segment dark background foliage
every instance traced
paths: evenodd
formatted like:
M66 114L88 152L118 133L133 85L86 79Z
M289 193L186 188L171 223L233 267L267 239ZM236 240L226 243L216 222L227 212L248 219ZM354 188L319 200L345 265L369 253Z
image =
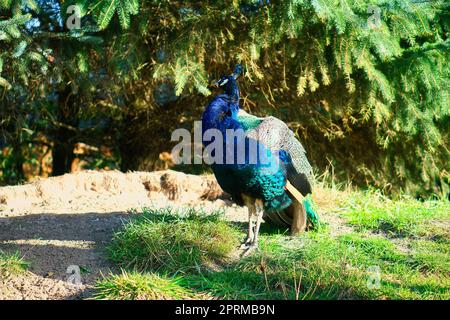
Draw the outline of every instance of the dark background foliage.
M240 82L243 108L257 115L273 115L285 120L303 142L318 175L328 168L339 181L349 181L360 186L375 186L389 192L407 192L417 196L448 195L449 173L449 39L449 5L444 1L379 0L365 1L350 0L228 1L148 1L130 0L86 1L0 0L0 181L5 184L16 183L36 175L58 175L73 170L74 161L82 159L85 167L130 170L152 170L158 167L160 154L171 149L170 137L172 130L182 127L192 129L193 121L199 119L211 93L208 83L231 71L237 61L242 63L246 72ZM67 23L73 16L70 5L78 5L82 28L68 28ZM380 23L372 27L374 14L380 10ZM91 151L75 152L80 142ZM197 172L204 168L189 168Z

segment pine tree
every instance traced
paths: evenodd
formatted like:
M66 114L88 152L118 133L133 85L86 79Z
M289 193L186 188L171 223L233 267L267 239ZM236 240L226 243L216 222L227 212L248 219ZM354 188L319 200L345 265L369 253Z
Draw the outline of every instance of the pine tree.
M168 1L157 5L150 3L142 4L141 20L155 21L156 13L161 17L159 23L145 24L142 33L153 45L167 53L163 62L152 57L153 79L173 79L177 95L197 92L208 95L207 80L212 71L217 78L236 62L242 62L247 72L243 92L258 92L244 99L244 106L256 112L276 114L310 134L313 141L307 139L306 143L315 160L325 166L323 151L315 153L316 144L322 143L335 149L328 157L341 160L340 168L344 178L368 182L382 188L389 186L414 193L424 189L434 192L448 193L448 154L449 92L441 89L450 87L449 66L448 14L449 5L444 1L421 2L405 0L387 1L315 0L293 0L289 1L272 1L269 5L254 1L233 1L233 5L226 1L196 2ZM346 137L351 137L362 130L365 137L365 147L372 151L366 159L362 153L351 163L341 154ZM358 146L346 148L352 154ZM328 144L322 137L332 142Z
M243 106L255 113L273 114L287 121L302 137L314 163L323 168L332 159L339 177L380 187L413 192L448 192L449 92L443 88L450 88L449 45L449 5L446 1L376 0L308 0L264 1L241 0L225 1L145 1L132 0L96 1L74 0L61 2L63 19L70 4L80 7L84 29L76 31L60 30L26 36L23 27L8 35L7 50L2 52L3 64L8 69L1 74L4 86L20 79L11 70L22 69L29 78L31 69L37 77L48 68L48 60L42 53L52 53L62 62L51 68L55 75L71 73L70 82L77 92L82 92L85 104L98 105L98 97L89 93L87 75L104 70L109 74L104 81L109 97L100 99L118 119L120 128L135 131L127 137L140 135L139 121L131 125L122 119L149 118L148 113L162 108L155 95L162 87L174 89L171 105L193 119L198 116L209 95L208 82L226 72L237 62L243 63L246 71L242 84ZM27 14L24 10L16 10L0 23L0 43L7 24ZM43 57L41 70L28 63L18 63L32 54ZM51 39L74 41L69 50L52 51L56 45ZM0 8L12 8L14 1L1 1ZM161 111L154 113L162 118Z

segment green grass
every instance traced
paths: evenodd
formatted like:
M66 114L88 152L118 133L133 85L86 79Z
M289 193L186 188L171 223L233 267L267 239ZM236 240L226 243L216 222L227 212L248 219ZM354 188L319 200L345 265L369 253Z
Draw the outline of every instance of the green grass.
M141 216L125 226L123 230L117 232L109 249L111 259L123 268L133 268L137 270L152 270L176 273L184 273L215 264L224 262L228 255L238 244L238 232L227 223L219 219L218 215L207 215L188 209L183 212L176 212L169 208L157 211L146 208Z
M22 273L26 271L29 265L29 263L23 260L19 253L20 252L10 253L6 253L0 250L0 276L5 277Z
M415 252L414 256L412 257L413 263L420 267L422 271L427 272L448 274L450 270L450 241L442 242L436 242L424 240L414 240L411 244Z
M311 233L295 240L299 247L292 246L286 247L284 236L262 236L261 252L241 261L232 267L224 271L188 277L187 282L193 287L213 294L218 297L229 299L446 299L450 298L449 263L448 255L436 255L434 250L429 252L424 260L423 251L404 253L397 249L394 244L385 238L373 236L368 237L357 233L348 234L334 238L326 233ZM375 271L379 269L379 276Z
M439 201L440 200L419 201L409 198L403 198L394 201L390 200L378 193L370 192L357 192L348 197L344 205L346 210L344 215L350 224L359 228L380 231L396 236L433 237L437 238L448 237L448 222L450 219L450 202L445 200ZM439 224L444 221L447 221L447 226Z
M160 276L160 275L153 273L124 272L119 275L113 275L97 283L97 293L95 296L96 299L121 300L171 300L204 299L208 295L201 294L180 285L184 281L180 278Z
M169 209L159 211L145 210L142 216L126 225L116 235L109 249L111 259L127 272L102 279L97 286L97 298L108 299L166 298L181 299L199 298L242 299L450 299L450 254L449 231L444 227L448 220L448 201L436 201L422 202L410 199L392 201L370 193L354 193L339 203L339 212L355 229L345 234L334 234L330 226L293 238L266 227L260 238L260 251L246 258L233 260L228 258L244 237L245 226L239 226L221 220L220 215L207 216L189 209L185 212L174 212Z

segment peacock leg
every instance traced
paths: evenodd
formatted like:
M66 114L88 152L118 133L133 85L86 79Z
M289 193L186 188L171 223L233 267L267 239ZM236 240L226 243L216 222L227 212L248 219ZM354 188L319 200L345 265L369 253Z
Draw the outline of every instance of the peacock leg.
M243 254L243 257L250 255L254 250L258 248L258 236L260 227L262 220L264 209L262 201L258 199L256 199L253 204L254 212L252 215L252 218L248 225L251 225L252 232L252 236L249 242L247 239L247 242L241 247L244 247L245 251ZM250 231L250 226L249 229Z
M246 249L250 246L251 246L254 240L254 232L256 221L256 217L255 213L256 213L255 203L253 199L244 195L243 194L243 198L246 205L248 209L248 216L249 214L248 223L248 232L247 237L245 241L241 246L241 249Z
M252 246L256 248L258 247L258 243L259 231L263 216L264 210L264 206L262 200L258 199L255 202L256 220L256 224L254 232L254 237L253 241Z

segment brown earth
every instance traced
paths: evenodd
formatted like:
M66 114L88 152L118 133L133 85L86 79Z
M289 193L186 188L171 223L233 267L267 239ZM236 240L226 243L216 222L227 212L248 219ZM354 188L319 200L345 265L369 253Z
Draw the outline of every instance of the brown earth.
M223 208L227 220L245 222L247 218L247 210L232 203L222 191L212 176L196 176L168 170L153 172L135 172L123 173L115 171L84 171L36 181L26 185L0 188L0 250L7 252L19 251L25 260L31 263L26 275L12 276L0 279L0 299L83 299L91 297L93 287L97 279L111 272L118 272L107 259L105 248L118 228L134 214L132 210L147 207L159 208L168 206L177 207L192 206L202 208L208 212ZM81 284L73 284L68 281L71 275L69 266L78 266L81 272ZM336 216L330 216L328 220L332 224L341 225ZM327 208L327 203L323 202L323 207Z

